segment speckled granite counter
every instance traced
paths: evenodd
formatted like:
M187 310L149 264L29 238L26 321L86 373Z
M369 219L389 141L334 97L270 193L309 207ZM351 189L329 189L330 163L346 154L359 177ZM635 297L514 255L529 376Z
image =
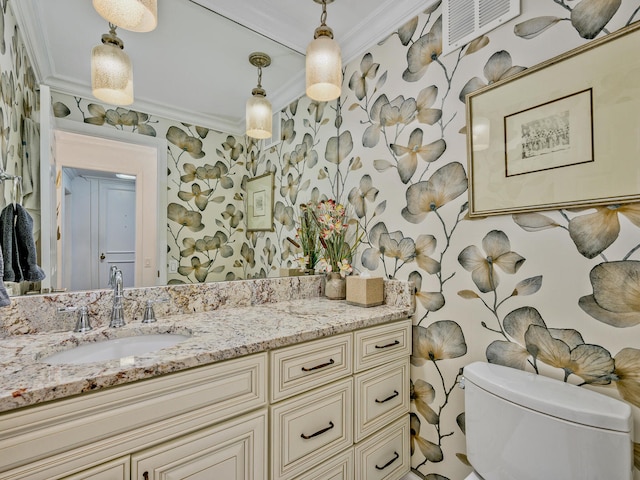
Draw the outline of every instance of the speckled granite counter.
M169 296L173 300L156 311L158 318L156 323L144 325L135 314L125 327L118 329L107 328L102 320L93 323L100 325L91 332L81 334L57 328L45 328L46 321L31 322L24 312L30 309L21 304L3 318L4 334L0 341L0 412L35 404L215 362L409 317L413 312L412 286L403 282L385 282L385 304L377 307L363 308L348 305L343 301L331 301L321 297L321 279L310 277L310 279L276 280L276 288L267 280L239 282L229 282L231 290L225 290L225 286L196 288L187 286L188 298L182 298L179 287L157 287L150 289L133 289L128 292L130 299ZM191 337L174 346L159 351L125 359L79 365L50 365L41 361L44 356L85 343L149 333L185 333ZM62 296L35 300L43 305L60 304ZM217 288L219 295L213 295L211 288ZM288 291L283 285L288 283L293 288ZM31 305L33 315L39 310ZM100 292L97 297L94 303L100 303Z

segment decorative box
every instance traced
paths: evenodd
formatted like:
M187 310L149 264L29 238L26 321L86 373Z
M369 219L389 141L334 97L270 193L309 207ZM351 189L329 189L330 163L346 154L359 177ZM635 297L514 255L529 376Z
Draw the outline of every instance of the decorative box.
M280 268L280 276L283 277L297 276L301 276L306 274L304 270L302 270L299 268Z
M355 275L346 277L346 303L364 307L369 307L381 305L384 300L384 283L382 277L368 277Z

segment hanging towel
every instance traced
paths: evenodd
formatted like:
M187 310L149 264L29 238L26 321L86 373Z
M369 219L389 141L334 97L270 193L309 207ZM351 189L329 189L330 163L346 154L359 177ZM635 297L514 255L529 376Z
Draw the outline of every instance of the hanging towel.
M20 267L23 280L35 282L43 280L46 276L43 270L37 264L37 255L35 243L33 235L33 221L30 215L22 205L16 203L15 208L15 224L14 235L19 267Z
M2 279L4 270L4 263L2 254L2 250L0 248L0 307L7 306L11 304L10 298L6 290L4 283Z
M19 204L13 205L9 203L0 214L0 246L4 255L4 271L3 280L16 282L27 281L42 281L46 276L44 272L37 264L37 255L33 233L33 222L28 212Z
M0 213L0 247L3 253L3 267L4 271L3 278L4 281L11 281L18 282L22 281L22 275L18 259L17 249L15 244L14 211L14 206L10 202Z

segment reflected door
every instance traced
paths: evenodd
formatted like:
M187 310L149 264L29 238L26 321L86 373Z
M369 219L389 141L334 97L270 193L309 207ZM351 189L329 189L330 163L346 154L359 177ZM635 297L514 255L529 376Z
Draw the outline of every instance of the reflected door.
M136 224L135 217L136 195L134 182L120 182L100 179L98 183L99 211L97 218L98 230L97 250L94 254L98 261L98 268L93 270L98 274L92 280L93 288L107 288L110 268L114 265L123 272L124 287L133 287L135 278L135 230Z

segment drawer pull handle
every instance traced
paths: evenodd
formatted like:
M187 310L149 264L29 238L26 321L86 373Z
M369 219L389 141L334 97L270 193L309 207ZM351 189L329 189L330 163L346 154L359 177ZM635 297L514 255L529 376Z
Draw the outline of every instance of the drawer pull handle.
M375 348L378 349L382 349L392 347L397 345L400 344L400 341L396 339L394 342L381 346L375 345Z
M303 433L301 436L304 439L309 439L317 436L330 430L335 427L332 421L329 421L329 426L314 433L308 436Z
M376 464L375 467L376 469L381 470L382 470L388 467L389 466L399 458L399 454L398 453L394 451L394 458L393 458L384 465L381 467Z
M331 365L335 363L333 359L331 359L327 362L313 367L307 368L305 367L301 367L302 371L307 372L308 372L324 368Z
M147 471L146 470L143 474L143 479L145 480L149 480L149 475Z
M381 404L391 400L399 395L399 392L396 390L394 390L394 393L388 397L383 400L381 400L375 399L375 402Z

